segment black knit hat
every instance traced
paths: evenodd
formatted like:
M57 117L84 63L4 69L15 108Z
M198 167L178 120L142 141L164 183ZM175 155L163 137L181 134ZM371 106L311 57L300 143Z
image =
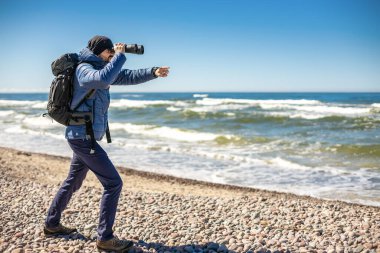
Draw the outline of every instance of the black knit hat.
M91 39L89 40L88 45L87 47L96 55L98 55L107 49L111 49L113 48L113 44L111 40L108 37L96 35Z

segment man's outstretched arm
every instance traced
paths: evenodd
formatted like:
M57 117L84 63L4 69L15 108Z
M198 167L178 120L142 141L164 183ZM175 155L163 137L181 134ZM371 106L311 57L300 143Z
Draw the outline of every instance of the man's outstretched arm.
M167 77L169 72L169 67L165 66L164 67L160 67L141 69L135 70L123 69L119 74L115 81L111 84L114 85L134 85L142 83L149 81L158 77Z

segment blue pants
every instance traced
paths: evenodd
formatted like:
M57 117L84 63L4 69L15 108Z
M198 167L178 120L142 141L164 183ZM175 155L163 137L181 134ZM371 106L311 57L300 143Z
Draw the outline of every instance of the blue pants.
M89 169L95 174L103 186L104 190L100 206L100 213L98 229L98 239L103 240L110 240L113 236L112 227L114 223L117 206L123 183L116 169L108 157L108 156L98 143L96 143L94 154L90 154L91 142L90 140L67 140L73 152L69 174L57 193L49 209L45 223L46 227L55 227L59 224L62 212L66 207L73 193L79 189Z

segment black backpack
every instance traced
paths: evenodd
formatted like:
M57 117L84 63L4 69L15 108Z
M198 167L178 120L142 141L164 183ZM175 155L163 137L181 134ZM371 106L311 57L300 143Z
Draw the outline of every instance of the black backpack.
M73 115L77 108L88 98L92 95L95 90L91 90L80 102L73 110L70 110L70 105L72 101L73 93L73 79L75 72L76 68L79 63L78 59L78 55L74 53L69 53L63 55L51 63L51 68L53 73L55 77L51 83L50 90L47 107L48 115L57 122L66 126L70 125L75 119Z
M48 115L57 122L66 126L71 125L86 125L86 133L91 139L92 145L90 153L95 153L95 140L92 125L92 112L75 112L95 91L93 88L79 103L72 111L70 108L73 96L73 77L74 77L76 68L79 64L78 55L74 53L69 53L63 55L51 63L51 68L55 77L51 84L47 107ZM106 132L107 142L111 144L111 138L107 121L107 127Z

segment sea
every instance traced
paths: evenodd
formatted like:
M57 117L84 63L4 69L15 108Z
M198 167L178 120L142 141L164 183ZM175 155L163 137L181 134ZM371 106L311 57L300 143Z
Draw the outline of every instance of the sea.
M380 206L380 93L112 93L109 114L110 128L113 142L108 144L102 139L101 144L116 165L132 168L139 170L210 182L305 195L324 199L337 200L375 206ZM48 93L2 93L0 97L0 146L35 152L71 157L72 153L64 137L65 127L42 115L46 110Z

